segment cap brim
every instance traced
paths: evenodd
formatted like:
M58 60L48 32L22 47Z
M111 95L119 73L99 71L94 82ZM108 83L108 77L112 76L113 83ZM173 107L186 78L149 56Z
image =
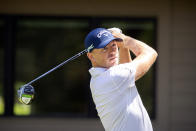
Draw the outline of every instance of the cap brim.
M106 47L110 42L114 40L119 41L124 41L120 38L112 38L110 39L106 39L108 40L104 41L101 43L96 47L97 49Z

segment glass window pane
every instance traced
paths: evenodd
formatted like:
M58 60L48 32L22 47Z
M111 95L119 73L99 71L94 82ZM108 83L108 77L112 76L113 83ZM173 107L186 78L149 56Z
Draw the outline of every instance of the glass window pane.
M0 20L0 114L1 116L4 112L4 107L3 92L3 77L4 71L3 73L4 64L3 66L4 62L4 45L3 40L4 36L3 38L4 32L4 28L3 30L4 26L4 22L1 18Z
M155 28L156 24L154 19L147 19L149 20L141 19L127 19L125 20L122 19L118 20L105 20L101 22L101 26L106 28L117 27L123 30L123 33L137 39L142 41L146 43L150 46L154 48L155 48L155 39L156 35ZM137 87L144 104L151 118L154 118L154 113L155 113L154 109L155 107L154 103L155 99L154 95L155 85L154 86L155 82L155 66L153 66L146 75L136 82ZM132 52L132 60L135 57Z
M87 33L88 25L88 21L80 19L37 19L22 19L18 21L18 26L16 56L16 82L15 86L17 89L21 86L29 82L38 76L64 61L84 49L83 39ZM82 56L77 59L70 62L62 67L36 82L32 84L36 91L36 98L32 105L28 106L20 104L16 100L15 107L20 106L24 106L24 112L21 108L20 110L15 109L15 115L22 115L25 111L25 115L57 115L68 114L83 115L87 115L88 110L88 106L86 94L87 90L89 90L87 86L88 78L88 69L87 60L86 56Z

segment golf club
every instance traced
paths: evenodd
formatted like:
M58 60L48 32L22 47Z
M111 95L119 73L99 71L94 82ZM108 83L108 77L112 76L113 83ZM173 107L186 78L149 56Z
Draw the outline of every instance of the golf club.
M18 93L18 98L20 102L27 105L31 104L34 98L35 92L34 88L31 84L47 75L48 74L59 68L70 61L75 59L84 54L88 52L93 48L94 48L93 43L91 46L75 55L68 59L63 62L50 70L36 78L28 83L24 85L20 88L18 90L17 95ZM118 28L109 28L108 30L111 32L115 31L117 32L122 33L122 30Z
M84 50L80 52L68 59L56 66L50 70L34 79L28 83L24 85L20 88L18 90L17 95L18 93L18 98L20 102L27 105L31 104L34 98L35 92L34 88L31 84L47 75L57 69L64 65L70 61L75 59L84 54L88 52L92 47L88 47L90 48Z

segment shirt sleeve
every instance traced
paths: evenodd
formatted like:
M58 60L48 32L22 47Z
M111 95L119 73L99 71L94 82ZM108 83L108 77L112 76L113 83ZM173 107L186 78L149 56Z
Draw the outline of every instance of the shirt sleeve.
M112 67L111 72L112 79L114 84L119 87L125 86L127 87L131 87L135 86L135 74L136 70L133 64L131 62L129 63L122 64Z

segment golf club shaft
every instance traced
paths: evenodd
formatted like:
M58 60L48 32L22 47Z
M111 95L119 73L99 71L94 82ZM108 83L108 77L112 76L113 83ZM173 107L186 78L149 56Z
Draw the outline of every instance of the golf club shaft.
M26 84L26 85L30 85L36 81L40 79L50 73L59 68L70 61L75 59L87 52L86 48L85 50L82 51L68 59L55 67L43 74L33 80Z

